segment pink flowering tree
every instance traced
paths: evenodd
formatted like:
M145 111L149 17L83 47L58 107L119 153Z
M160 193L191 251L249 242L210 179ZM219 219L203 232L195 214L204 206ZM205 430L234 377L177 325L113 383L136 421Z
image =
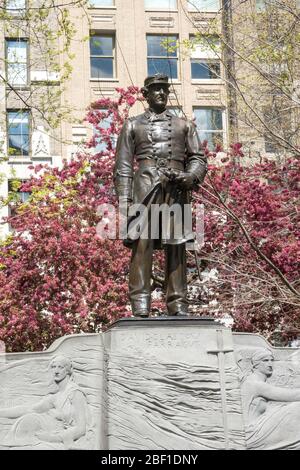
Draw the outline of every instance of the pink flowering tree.
M59 169L42 166L35 167L35 176L19 189L32 192L30 200L25 203L15 203L14 212L9 221L14 230L13 234L1 243L0 260L0 340L5 341L8 351L37 350L46 348L57 338L67 334L99 331L108 323L122 316L130 315L127 293L128 271L130 251L123 247L122 241L105 239L98 236L97 224L107 219L109 215L98 210L104 204L116 204L112 179L116 138L131 109L141 97L136 87L118 90L118 99L100 99L89 108L86 120L97 130L87 147ZM216 163L215 154L209 154L210 172L203 187L194 195L194 202L205 204L205 245L197 254L200 276L196 268L194 252L189 254L189 296L192 313L219 316L230 315L235 329L244 331L261 332L271 339L274 331L280 327L286 339L297 334L300 327L299 269L300 259L299 230L299 160L292 158L281 164L266 160L259 164L245 164L242 149L236 143L220 164ZM158 252L153 276L154 312L163 312L163 255Z
M246 161L240 145L235 143L219 165L214 164L215 153L210 155L210 171L205 184L194 198L199 202L203 201L205 206L205 244L199 255L202 267L202 282L194 281L201 289L195 291L194 302L198 303L202 312L206 311L222 317L226 314L232 317L234 330L251 332L259 332L271 341L275 339L274 333L280 334L281 340L286 341L300 334L300 214L298 209L300 193L300 162L296 155L280 163L267 159L259 163Z
M104 324L128 313L127 284L127 273L130 253L123 246L121 241L102 239L97 236L97 225L101 220L101 216L97 215L98 207L104 203L116 203L112 185L112 169L114 158L114 136L118 134L123 122L128 116L129 110L139 98L137 87L119 91L119 97L115 100L100 100L92 106L86 118L97 130L97 135L89 142L85 151L78 154L69 162L65 161L61 169L38 165L35 169L35 177L21 186L20 190L31 192L31 199L26 203L15 204L13 216L8 219L15 232L1 243L0 262L0 337L6 344L7 349L16 351L42 349L50 345L54 339L67 334L99 331ZM98 153L94 151L99 139L103 142L103 149ZM100 123L109 118L111 122L109 129Z

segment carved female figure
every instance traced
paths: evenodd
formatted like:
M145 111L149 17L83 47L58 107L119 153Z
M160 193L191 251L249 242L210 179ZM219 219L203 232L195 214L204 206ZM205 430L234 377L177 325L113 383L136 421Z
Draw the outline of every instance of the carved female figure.
M273 374L273 366L274 358L272 352L266 349L260 349L255 352L251 358L252 366L252 372L246 379L242 385L242 398L246 421L246 437L248 449L259 450L292 449L300 449L300 388L289 389L269 384L267 381Z
M50 362L50 369L57 388L56 392L50 394L32 406L20 406L4 409L0 409L0 417L4 418L17 419L1 444L9 447L28 446L36 448L51 449L70 449L86 435L87 428L86 405L86 398L84 394L72 379L72 364L70 360L63 356L57 356Z

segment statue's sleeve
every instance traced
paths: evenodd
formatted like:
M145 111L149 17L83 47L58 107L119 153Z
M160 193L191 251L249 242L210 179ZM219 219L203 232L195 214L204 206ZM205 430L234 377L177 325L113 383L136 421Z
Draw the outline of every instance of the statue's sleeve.
M186 152L187 158L186 172L194 174L196 182L201 184L203 181L207 172L207 160L200 142L196 127L190 120L186 123L188 127L187 132Z
M118 138L116 149L116 160L114 170L114 183L117 195L120 198L125 198L131 201L132 199L132 187L133 171L134 149L134 142L132 124L130 120L125 122Z

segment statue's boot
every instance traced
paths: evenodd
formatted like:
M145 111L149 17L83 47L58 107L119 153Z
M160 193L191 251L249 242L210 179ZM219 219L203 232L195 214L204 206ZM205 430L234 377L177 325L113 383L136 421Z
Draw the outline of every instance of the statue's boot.
M139 317L148 317L150 313L151 293L151 278L152 266L153 244L153 240L145 239L138 239L133 246L132 253L129 276L129 293L133 315Z
M168 311L168 315L173 316L188 316L187 287L186 262L186 256L185 243L177 245L167 245L166 250L166 300Z
M148 297L144 296L139 299L131 299L132 311L133 315L136 317L149 317L150 311L150 300Z

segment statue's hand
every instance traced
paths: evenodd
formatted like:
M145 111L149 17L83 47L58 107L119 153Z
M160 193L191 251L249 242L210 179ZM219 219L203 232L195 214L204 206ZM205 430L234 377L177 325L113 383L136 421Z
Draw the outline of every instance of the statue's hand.
M195 177L193 174L189 173L181 172L181 173L177 175L174 179L175 183L181 188L183 189L188 190L192 189L195 183Z

